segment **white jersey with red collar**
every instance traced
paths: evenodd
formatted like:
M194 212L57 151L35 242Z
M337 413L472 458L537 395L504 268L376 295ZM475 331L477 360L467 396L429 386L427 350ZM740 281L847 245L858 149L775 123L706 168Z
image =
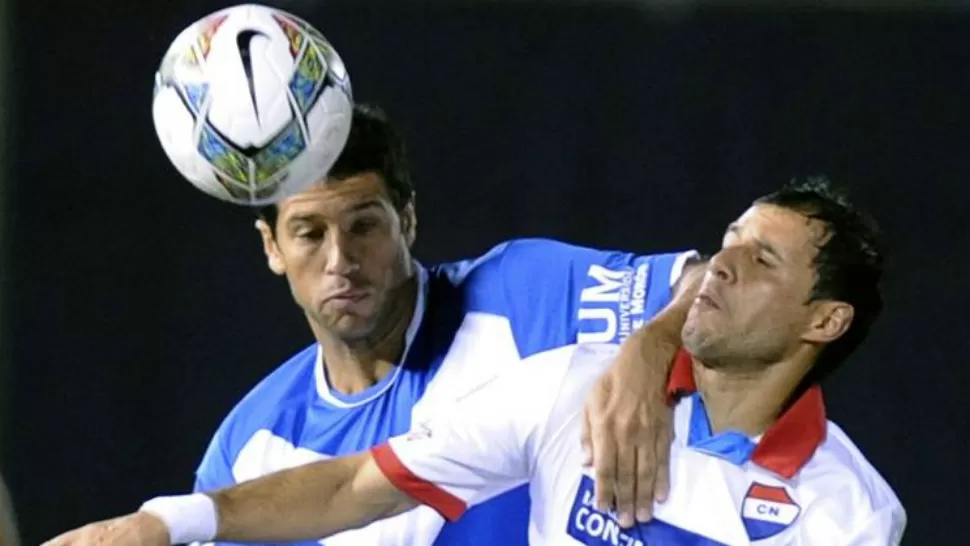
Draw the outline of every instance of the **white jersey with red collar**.
M476 259L434 265L426 269L416 265L419 291L403 354L390 373L361 392L346 395L331 387L318 343L306 347L262 380L229 414L215 434L197 471L195 491L213 491L305 463L359 453L415 428L420 423L441 413L459 397L479 389L507 366L517 366L522 358L564 345L587 342L619 343L667 305L683 269L694 251L647 255L591 249L545 239L519 239L502 243ZM528 487L522 484L478 505L458 523L446 523L436 511L425 507L320 541L304 541L301 546L413 546L526 545L529 508Z
M668 390L677 398L670 469L671 491L668 500L655 506L654 520L630 529L620 529L613 514L598 512L593 505L593 478L583 466L579 436L581 412L585 395L616 354L616 346L598 345L567 346L532 356L530 365L512 368L434 420L373 450L378 465L395 486L454 522L467 509L509 487L528 479L531 497L530 543L534 546L561 545L681 546L686 545L776 545L875 546L899 544L906 524L906 514L894 492L837 425L826 420L819 388L809 389L761 438L741 440L726 448L722 437L703 438L707 419L693 385L690 357L683 352L675 364Z

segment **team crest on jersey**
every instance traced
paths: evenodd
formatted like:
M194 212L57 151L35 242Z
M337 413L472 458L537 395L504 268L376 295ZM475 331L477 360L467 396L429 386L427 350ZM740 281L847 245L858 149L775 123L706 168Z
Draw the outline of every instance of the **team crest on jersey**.
M754 482L745 495L742 505L741 515L744 526L750 540L755 541L772 537L787 529L797 518L800 512L800 507L791 497L784 487L764 485Z

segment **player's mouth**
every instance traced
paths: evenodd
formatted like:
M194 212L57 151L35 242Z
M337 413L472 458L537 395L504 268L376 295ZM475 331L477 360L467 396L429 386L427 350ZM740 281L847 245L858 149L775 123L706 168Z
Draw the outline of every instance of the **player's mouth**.
M712 292L701 291L695 299L695 305L698 305L702 309L709 309L720 310L721 308L719 301Z
M323 303L333 308L338 311L354 311L356 307L367 299L370 295L370 291L363 289L347 289L332 294L326 297Z
M356 302L362 300L368 296L369 292L363 289L351 289L338 292L331 295L326 298L326 301L331 302L343 301L352 302Z

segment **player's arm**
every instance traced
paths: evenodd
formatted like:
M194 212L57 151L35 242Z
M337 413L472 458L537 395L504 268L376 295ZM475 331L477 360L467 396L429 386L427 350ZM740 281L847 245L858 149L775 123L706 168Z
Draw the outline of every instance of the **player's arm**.
M397 437L373 450L378 464L395 486L438 512L449 521L456 521L467 508L527 482L532 475L545 431L556 427L556 417L550 414L568 372L574 347L568 346L533 356L493 378L490 382L464 397L456 405L442 409L442 416L422 425L409 435Z
M372 453L368 452L352 456L319 462L277 473L209 494L216 508L218 526L215 539L242 542L285 542L311 540L367 525L371 522L405 512L417 505L417 501L398 490L378 467Z
M661 311L624 341L616 359L589 394L585 408L581 438L587 464L595 467L595 502L602 511L615 506L621 526L630 526L635 521L645 522L651 518L654 500L664 501L669 491L669 455L672 436L672 409L668 407L665 387L674 356L681 346L681 331L706 269L706 261L697 256L685 262L684 272L679 275L670 301Z
M570 347L534 356L530 365L514 368L468 394L428 423L418 423L410 433L398 436L364 454L322 462L279 473L212 494L219 515L218 539L237 541L282 542L320 538L407 511L421 503L435 509L447 520L456 521L468 507L528 480L539 435L554 402L569 363Z
M46 546L165 546L215 540L250 543L280 543L315 540L342 531L363 526L373 521L404 512L418 503L394 487L377 466L371 452L356 455L314 463L275 473L225 489L213 492L152 499L137 512L123 517L92 524L52 539Z
M231 486L236 483L232 471L232 464L228 452L227 439L232 422L231 414L219 428L213 436L206 450L196 471L193 491L198 492L211 491Z
M571 342L623 343L621 354L590 395L582 434L588 462L596 467L596 498L601 509L614 504L623 525L650 518L654 498L662 500L667 492L672 410L666 405L665 386L674 355L681 345L680 332L703 275L705 261L694 251L644 255L630 252L597 250L549 240L533 239L512 241L499 246L487 255L480 274L496 268L505 291L503 299L520 352L526 353Z
M232 468L232 460L229 443L236 417L236 411L232 411L224 420L214 434L196 470L193 491L197 493L219 490L237 484ZM197 542L192 546L213 546L214 542L205 543Z
M845 546L897 546L901 544L906 523L905 516L901 508L897 511L886 509L877 511L846 535L844 542L838 543Z
M406 511L419 504L426 504L450 520L458 519L467 507L526 481L531 471L538 438L554 402L568 362L551 353L534 357L547 363L520 367L500 376L451 407L438 419L366 453L314 463L272 474L211 493L152 499L136 514L87 526L54 539L46 546L160 546L213 540L237 542L278 543L315 540Z
M696 297L707 268L707 259L697 255L686 260L683 269L673 287L672 295L666 306L633 333L621 344L620 353L612 371L634 373L637 380L632 383L644 387L643 395L658 406L666 405L665 387L676 351L682 346L681 334L688 312Z
M571 343L620 343L667 306L673 298L687 265L699 257L695 251L648 254L594 249L546 239L522 239L507 242L494 248L474 266L472 275L477 276L475 299L485 312L493 310L509 318L520 351L527 355Z
M139 544L150 545L221 542L280 542L313 540L405 511L414 506L416 502L400 493L377 468L370 453L319 462L272 474L236 485L227 451L227 443L232 423L230 415L213 437L198 469L193 495L155 499L146 503L140 511L126 517L90 525L54 539L51 544L70 546Z

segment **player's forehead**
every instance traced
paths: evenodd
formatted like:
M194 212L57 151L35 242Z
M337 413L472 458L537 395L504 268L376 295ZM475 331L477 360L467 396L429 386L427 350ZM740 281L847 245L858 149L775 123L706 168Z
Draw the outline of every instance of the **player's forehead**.
M279 216L281 223L296 217L310 217L333 218L367 209L389 209L391 204L387 189L380 175L372 172L367 172L341 179L328 178L318 181L303 191L283 200L278 204Z
M793 261L807 264L812 262L825 235L825 228L821 222L789 208L768 204L756 204L749 208L727 227L726 238L744 241L752 241L762 245L768 245Z

